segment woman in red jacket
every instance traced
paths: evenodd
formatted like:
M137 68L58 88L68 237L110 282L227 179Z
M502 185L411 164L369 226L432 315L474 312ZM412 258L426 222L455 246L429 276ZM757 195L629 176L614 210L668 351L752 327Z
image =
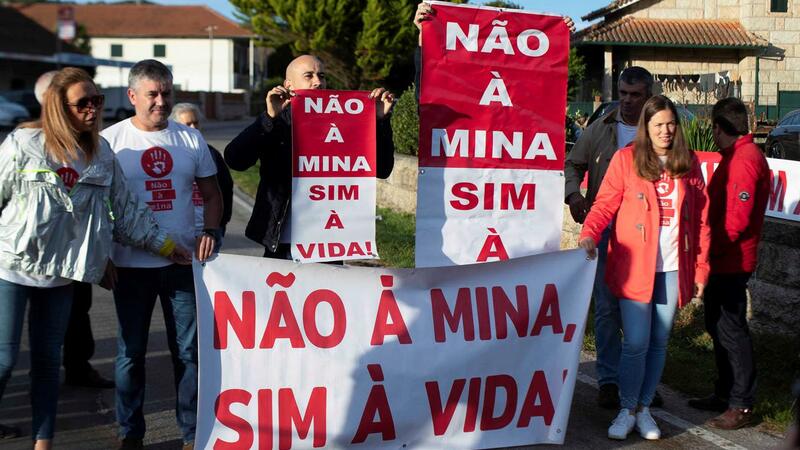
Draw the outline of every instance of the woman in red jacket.
M609 439L625 439L635 426L644 439L660 439L660 431L648 410L664 367L666 346L676 310L689 302L692 297L701 297L708 277L708 249L710 232L706 222L707 200L703 178L697 158L686 146L675 105L665 96L654 96L644 105L633 144L618 151L612 159L594 204L584 222L579 244L592 259L603 230L613 222L607 261L606 280L611 291L619 298L624 337L619 369L621 410L608 430Z

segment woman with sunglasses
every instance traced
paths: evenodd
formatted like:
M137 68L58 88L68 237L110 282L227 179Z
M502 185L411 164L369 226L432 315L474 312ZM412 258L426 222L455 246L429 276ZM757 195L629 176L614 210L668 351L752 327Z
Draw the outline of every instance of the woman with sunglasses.
M40 121L24 124L10 134L0 146L0 400L18 356L26 304L29 308L29 333L31 364L32 439L36 450L51 448L57 407L61 350L72 301L72 280L99 283L105 276L113 238L124 243L141 247L184 264L191 262L191 253L177 246L158 226L150 210L127 189L122 171L107 143L98 134L103 99L89 75L81 69L66 68L56 74L45 94ZM14 437L20 434L18 428L0 425L0 437Z
M709 275L708 254L710 231L706 221L708 201L698 160L686 145L675 105L667 98L661 95L650 98L644 105L633 144L616 152L612 159L595 201L584 222L579 244L593 260L603 231L613 222L607 261L606 280L610 289L619 300L624 340L619 366L619 381L621 410L608 429L608 438L623 440L635 427L644 439L660 439L660 430L648 411L664 367L667 343L677 308L685 306L693 297L701 297Z

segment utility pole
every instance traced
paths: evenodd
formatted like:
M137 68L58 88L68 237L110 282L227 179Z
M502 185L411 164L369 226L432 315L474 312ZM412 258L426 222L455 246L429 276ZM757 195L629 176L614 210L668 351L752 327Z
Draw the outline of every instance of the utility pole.
M208 89L209 93L213 91L213 83L212 85L213 77L213 34L214 30L218 28L217 26L209 25L204 29L208 32L209 40L209 87Z

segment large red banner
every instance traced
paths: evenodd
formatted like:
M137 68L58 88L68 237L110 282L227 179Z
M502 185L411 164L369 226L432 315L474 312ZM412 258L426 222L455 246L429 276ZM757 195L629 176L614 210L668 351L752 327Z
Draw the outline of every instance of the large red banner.
M506 259L559 249L562 212L566 90L569 31L561 16L536 14L524 11L434 2L432 19L423 24L420 110L419 177L416 263L418 267L482 262Z

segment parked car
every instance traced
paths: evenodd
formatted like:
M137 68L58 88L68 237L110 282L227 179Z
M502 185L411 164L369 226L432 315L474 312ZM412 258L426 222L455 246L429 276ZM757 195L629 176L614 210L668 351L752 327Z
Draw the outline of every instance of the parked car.
M127 87L107 87L100 90L105 97L102 116L104 120L120 121L125 119L134 115L135 111L128 98L127 91Z
M565 149L566 153L569 153L577 140L584 130L577 124L573 118L568 115L565 118L565 134L566 140L565 145L566 145Z
M36 99L34 91L30 90L14 90L10 91L5 91L0 94L2 97L11 102L19 104L26 108L30 116L31 117L36 118L40 117L41 111L41 105Z
M31 116L26 108L20 104L8 101L5 97L0 96L0 127L13 127L22 122L30 120Z
M587 121L586 127L599 118L603 117L610 111L618 106L619 101L603 102L593 113ZM682 121L694 120L695 115L681 104L676 104L677 109Z
M771 130L767 136L765 147L766 156L772 158L796 160L800 160L800 109L789 112L778 123L776 127Z

